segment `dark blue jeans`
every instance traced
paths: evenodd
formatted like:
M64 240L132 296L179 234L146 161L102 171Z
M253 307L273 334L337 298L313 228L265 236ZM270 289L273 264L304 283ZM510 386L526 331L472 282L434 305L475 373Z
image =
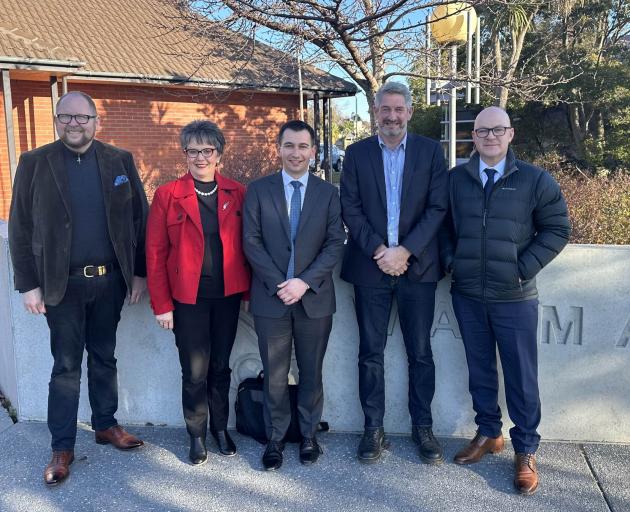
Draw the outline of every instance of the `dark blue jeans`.
M46 317L50 332L51 350L54 361L49 387L48 406L48 426L52 436L52 450L73 450L76 438L77 422L83 352L87 350L88 385L92 427L96 430L103 430L118 424L114 417L118 404L117 375L115 352L117 327L127 289L121 273L117 270L104 276L89 278L70 275L66 292L61 302L55 306L46 305Z
M434 313L436 283L413 283L404 277L392 277L386 286L376 287L355 285L355 305L360 337L359 356L359 388L360 398L365 418L365 427L382 427L385 410L384 354L388 335L387 331L392 303L395 296L398 306L398 315L407 355L409 376L409 395L408 399L412 425L428 427L432 426L431 404L435 389L435 370L430 341L430 334Z
M484 303L453 294L453 306L463 339L469 372L469 388L476 414L475 421L481 434L490 437L496 437L502 432L501 411L498 404L498 378L496 352L498 346L503 372L508 413L515 426L509 430L513 446L517 453L535 453L539 445L540 437L536 430L542 418L537 376L537 335L538 303L536 299L516 302Z

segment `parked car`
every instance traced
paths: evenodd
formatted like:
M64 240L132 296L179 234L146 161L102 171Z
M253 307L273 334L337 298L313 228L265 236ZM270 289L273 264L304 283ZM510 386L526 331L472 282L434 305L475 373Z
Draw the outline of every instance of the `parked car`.
M342 168L343 159L345 155L345 151L338 148L337 146L333 145L331 149L332 157L332 167L335 172L340 172ZM328 168L327 162L324 161L324 144L320 144L319 149L319 154L320 168L324 169ZM315 162L311 160L311 165L310 167L311 171L314 170L314 166Z

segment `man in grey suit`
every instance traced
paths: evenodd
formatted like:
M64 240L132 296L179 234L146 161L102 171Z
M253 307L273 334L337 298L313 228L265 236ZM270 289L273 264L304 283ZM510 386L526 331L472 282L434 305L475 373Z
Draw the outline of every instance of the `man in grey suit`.
M264 414L268 443L262 459L265 470L276 470L282 466L283 439L289 426L291 417L288 384L288 377L293 344L299 369L298 410L299 424L303 439L300 446L300 460L304 465L316 462L321 452L315 436L323 407L322 366L336 305L332 272L341 254L345 238L337 189L332 185L308 173L309 162L315 155L315 133L307 123L293 120L284 124L279 131L278 149L282 162L282 171L256 180L249 186L245 201L243 226L244 250L253 270L251 305L265 377L264 390Z

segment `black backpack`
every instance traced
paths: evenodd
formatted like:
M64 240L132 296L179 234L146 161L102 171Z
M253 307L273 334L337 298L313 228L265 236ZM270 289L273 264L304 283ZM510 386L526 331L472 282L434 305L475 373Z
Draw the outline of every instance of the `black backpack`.
M263 388L264 378L262 370L257 377L248 378L242 381L238 388L235 404L236 422L236 428L239 433L253 438L261 444L266 444L267 440L263 414ZM283 441L296 443L301 442L302 436L300 432L297 409L297 385L289 385L289 393L291 408L291 419L289 427ZM319 422L318 431L328 431L329 427L326 422Z

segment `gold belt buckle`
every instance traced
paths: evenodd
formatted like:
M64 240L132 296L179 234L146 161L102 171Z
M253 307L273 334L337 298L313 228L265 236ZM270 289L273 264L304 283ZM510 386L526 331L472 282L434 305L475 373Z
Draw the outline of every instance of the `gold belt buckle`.
M102 265L100 266L88 265L83 268L83 273L84 277L88 278L92 278L96 276L101 276L106 274L107 273L106 266ZM95 269L90 276L88 273L87 274L88 269Z

